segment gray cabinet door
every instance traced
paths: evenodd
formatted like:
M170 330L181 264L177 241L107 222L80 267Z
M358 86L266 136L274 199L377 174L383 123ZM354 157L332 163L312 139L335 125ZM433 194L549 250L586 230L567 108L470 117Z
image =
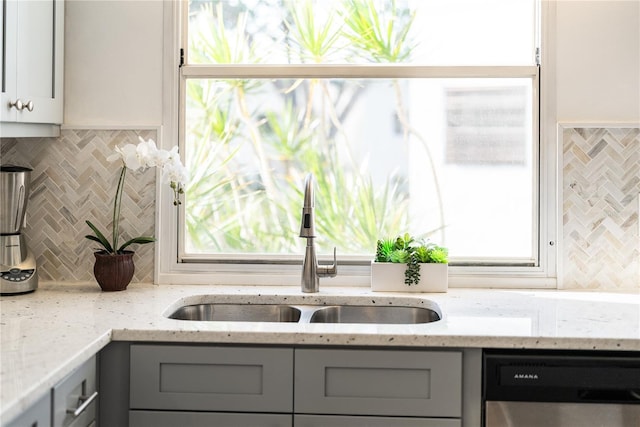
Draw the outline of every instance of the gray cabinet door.
M314 349L297 349L295 357L295 412L307 414L392 415L426 417L461 417L462 393L462 355L460 351L422 351Z
M47 427L51 426L51 395L49 391L40 399L28 409L7 425L5 427Z
M93 356L53 388L53 427L82 427L90 425L96 418L97 387L96 374L96 357Z
M292 427L292 414L261 414L221 413L161 411L130 411L129 418L129 427L209 427L213 426L230 427Z
M294 427L325 427L329 426L334 427L460 427L461 423L460 419L424 418L388 417L352 416L312 415L294 415Z
M130 386L130 409L148 409L245 412L292 412L293 390L293 349L282 348L150 345L131 345L130 362L131 381Z

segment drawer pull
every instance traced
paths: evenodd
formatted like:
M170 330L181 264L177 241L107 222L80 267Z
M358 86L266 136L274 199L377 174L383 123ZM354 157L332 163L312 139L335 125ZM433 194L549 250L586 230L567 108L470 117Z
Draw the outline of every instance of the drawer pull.
M74 418L79 416L82 412L84 412L89 405L95 400L98 395L98 391L94 392L94 393L87 397L88 396L81 396L77 399L82 403L79 407L74 410L75 409L67 409L67 414L72 414Z

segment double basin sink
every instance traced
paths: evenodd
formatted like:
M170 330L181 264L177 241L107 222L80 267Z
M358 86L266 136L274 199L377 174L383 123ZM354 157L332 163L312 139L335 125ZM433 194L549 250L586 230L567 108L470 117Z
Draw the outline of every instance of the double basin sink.
M172 319L197 321L270 322L317 323L380 324L418 324L434 322L441 319L441 313L436 303L431 303L429 308L421 307L386 305L354 305L338 304L326 305L268 304L230 303L200 303L181 306L167 316Z

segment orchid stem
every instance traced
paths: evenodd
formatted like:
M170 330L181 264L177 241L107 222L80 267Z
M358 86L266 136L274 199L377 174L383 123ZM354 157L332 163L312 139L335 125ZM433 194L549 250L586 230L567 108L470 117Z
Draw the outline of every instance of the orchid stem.
M118 253L118 248L119 224L120 215L121 207L121 202L125 179L127 166L123 166L120 175L118 183L114 202L113 219L113 228L112 233L113 243L112 247L115 255Z

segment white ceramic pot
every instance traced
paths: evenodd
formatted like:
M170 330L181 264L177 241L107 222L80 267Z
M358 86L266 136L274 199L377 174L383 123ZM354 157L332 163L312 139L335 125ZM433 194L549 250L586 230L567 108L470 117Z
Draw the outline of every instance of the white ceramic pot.
M372 291L404 292L446 292L448 288L448 264L436 263L426 263L420 264L420 280L418 284L410 285L404 284L405 276L406 264L394 263L379 263L372 260L371 267L371 287Z

